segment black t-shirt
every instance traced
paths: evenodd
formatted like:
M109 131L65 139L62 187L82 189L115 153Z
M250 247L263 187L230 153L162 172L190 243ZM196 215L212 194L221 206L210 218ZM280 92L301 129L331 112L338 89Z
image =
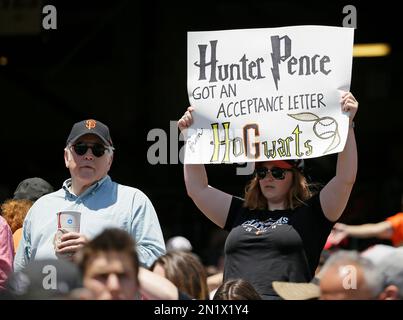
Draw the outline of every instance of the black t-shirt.
M276 298L276 294L272 287L272 281L309 282L313 278L315 270L319 262L320 255L329 234L334 224L326 218L322 210L319 199L319 193L307 201L306 204L293 210L251 210L243 206L244 200L233 197L224 229L230 231L225 244L225 256L224 281L230 279L241 278L251 283L264 299Z

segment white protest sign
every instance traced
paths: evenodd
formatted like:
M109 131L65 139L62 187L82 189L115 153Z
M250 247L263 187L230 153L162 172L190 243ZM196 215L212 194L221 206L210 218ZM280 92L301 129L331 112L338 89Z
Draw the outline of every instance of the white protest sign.
M348 28L321 26L297 26L277 28L194 32L188 32L188 91L190 103L196 109L193 113L194 123L186 133L185 163L228 163L318 157L342 151L347 137L348 129L348 115L342 112L340 102L343 91L349 91L351 76L354 29Z

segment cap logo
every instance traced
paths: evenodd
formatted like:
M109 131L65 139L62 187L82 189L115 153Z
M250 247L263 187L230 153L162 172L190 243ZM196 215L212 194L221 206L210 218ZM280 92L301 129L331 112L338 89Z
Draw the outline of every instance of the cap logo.
M86 120L85 124L86 128L90 130L96 127L96 120L90 119L91 120Z

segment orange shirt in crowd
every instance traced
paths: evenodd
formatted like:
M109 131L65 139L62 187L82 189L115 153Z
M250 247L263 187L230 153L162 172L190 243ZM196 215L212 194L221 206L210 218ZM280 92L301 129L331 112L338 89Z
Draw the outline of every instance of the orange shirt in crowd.
M400 212L386 219L386 221L390 222L392 226L393 230L392 238L391 239L394 246L398 246L403 244L403 212Z
M22 236L22 228L20 228L16 230L13 234L14 251L14 255L17 250L18 246Z

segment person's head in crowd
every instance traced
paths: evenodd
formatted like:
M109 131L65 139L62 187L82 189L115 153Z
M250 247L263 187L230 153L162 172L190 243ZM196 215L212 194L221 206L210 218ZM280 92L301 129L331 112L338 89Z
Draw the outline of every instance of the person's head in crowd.
M194 249L193 248L189 240L186 238L182 236L176 236L169 238L166 243L166 250L167 252L176 251L181 251L190 252Z
M108 174L113 160L113 151L114 149L108 126L99 121L91 119L81 121L74 124L67 139L64 156L66 166L69 170L71 175L71 187L74 193L78 195L80 194L95 182L100 180Z
M332 255L324 265L320 273L320 299L325 300L362 300L383 299L382 293L384 288L384 277L373 263L369 260L363 257L356 251L350 251L340 250Z
M297 300L320 299L318 298L333 300L360 299L399 300L403 299L403 249L399 248L395 248L388 246L380 245L366 250L359 254L355 251L341 251L328 259L321 270L310 283L273 282L273 287L279 295L286 300ZM342 275L344 266L346 277L340 277L335 269L337 265ZM321 293L319 282L321 282L324 292ZM324 282L320 281L325 273L326 276ZM332 280L329 284L329 276Z
M44 195L54 191L52 185L42 178L36 177L25 179L19 183L14 193L14 197L5 201L1 206L1 212L2 216L6 219L13 233L22 227L23 221L28 211L35 201Z
M25 179L19 183L14 193L14 197L5 201L1 206L1 213L6 220L12 230L14 243L14 250L17 250L22 234L22 230L23 222L29 210L35 201L44 195L45 195L54 191L53 186L45 180L38 177L34 177Z
M216 291L214 295L213 300L263 300L254 288L250 283L242 279L232 279L234 280L229 280L223 283Z
M369 260L374 264L377 265L385 259L390 254L396 251L396 247L391 246L391 245L380 244L376 244L374 245L369 247L360 253L361 256Z
M155 260L151 268L152 271L168 279L182 292L193 298L200 300L208 300L209 296L207 282L207 277L205 269L199 258L194 254L182 251L171 251Z
M53 186L45 180L41 178L37 177L28 178L20 182L15 191L13 199L16 200L26 199L34 202L41 197L45 195L54 191Z
M33 201L26 199L7 199L1 206L1 215L5 218L11 229L13 233L22 227L24 219L26 215L33 203Z
M34 260L28 263L26 267L22 270L11 274L6 283L6 291L4 292L3 299L28 300L74 299L85 299L90 297L87 292L83 291L81 272L75 264L65 260L60 260L47 259L43 260Z
M139 262L134 241L130 235L125 231L115 228L111 228L105 230L100 234L86 244L78 255L77 260L79 266L83 274L83 281L85 288L89 289L97 300L130 300L135 299L139 288L138 274L139 270Z
M395 250L387 255L381 260L377 263L376 268L385 276L384 283L384 289L380 299L391 300L403 300L403 248L399 248L395 248Z
M245 206L252 210L259 209L268 209L268 201L271 197L271 193L264 188L264 180L270 171L271 174L277 182L277 197L283 197L286 201L286 207L293 209L303 204L313 195L306 178L303 173L304 165L304 160L299 159L297 160L283 160L264 162L255 162L255 172L253 177L247 185L245 189Z

